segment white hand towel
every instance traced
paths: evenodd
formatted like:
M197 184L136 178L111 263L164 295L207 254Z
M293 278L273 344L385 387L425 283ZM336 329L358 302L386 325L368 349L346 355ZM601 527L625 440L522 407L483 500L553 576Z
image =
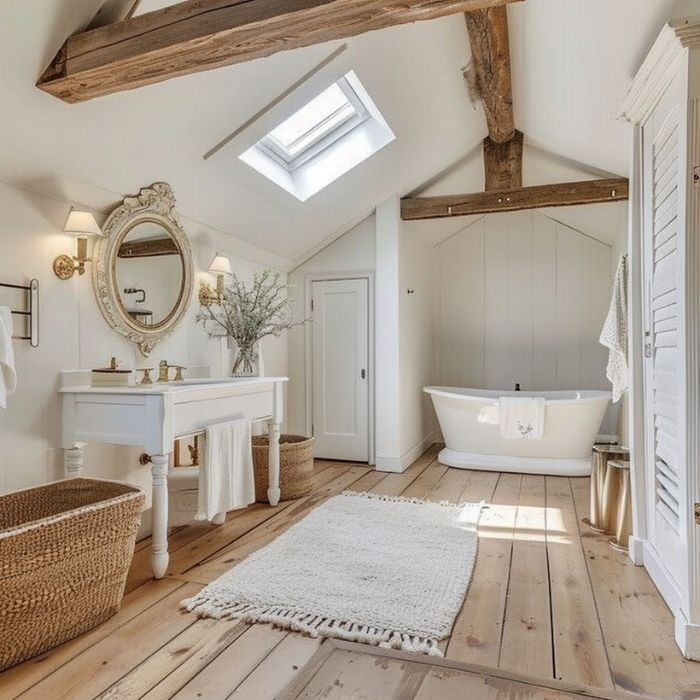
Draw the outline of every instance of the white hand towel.
M253 469L250 424L244 417L227 422L210 426L206 430L205 460L199 471L199 487L197 520L211 520L216 516L249 505L255 501L254 473Z
M627 256L621 256L615 277L612 299L607 317L602 330L599 341L603 346L609 349L609 358L605 374L612 385L613 402L618 402L628 388L629 382L627 356L628 323L627 286Z
M17 379L12 342L12 317L10 309L4 306L0 308L0 408L5 409L7 405L7 397L13 394L16 389L17 383Z
M521 439L538 440L542 438L544 433L546 400L541 397L517 397L509 396L499 398L499 415L501 436L505 439Z

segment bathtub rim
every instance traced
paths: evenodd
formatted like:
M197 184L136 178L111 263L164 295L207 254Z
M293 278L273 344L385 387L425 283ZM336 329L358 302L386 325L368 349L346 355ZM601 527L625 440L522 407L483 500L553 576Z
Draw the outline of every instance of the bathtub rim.
M577 477L586 477L591 475L591 464L589 459L571 459L528 457L518 457L460 452L444 447L438 455L438 462L446 466L463 469L471 469L489 471L552 476Z
M612 401L612 392L603 390L563 390L539 391L510 391L488 390L457 387L433 386L424 386L423 391L429 395L466 401L472 401L497 405L500 397L539 397L544 396L546 403L559 405L572 404L579 405L603 400ZM546 394L555 394L557 393L574 395L566 398L548 398ZM468 392L488 392L493 395L487 396L465 393ZM581 398L576 397L577 392L582 394Z

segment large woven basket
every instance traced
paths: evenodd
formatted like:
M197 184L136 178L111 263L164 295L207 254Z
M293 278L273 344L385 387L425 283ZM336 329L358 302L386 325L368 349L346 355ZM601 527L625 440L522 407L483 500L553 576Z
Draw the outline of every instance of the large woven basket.
M312 490L312 484L314 457L313 453L314 439L302 436L283 434L280 439L280 478L281 500L287 500L299 498L310 494ZM254 436L252 440L253 459L255 475L255 485L256 501L267 502L269 441L267 436Z
M71 479L0 496L0 671L73 638L103 622L119 610L145 497L139 489L116 482L87 479Z

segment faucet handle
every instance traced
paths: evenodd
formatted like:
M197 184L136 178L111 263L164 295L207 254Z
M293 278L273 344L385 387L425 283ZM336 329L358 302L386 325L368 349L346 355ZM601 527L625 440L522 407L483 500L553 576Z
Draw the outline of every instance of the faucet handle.
M188 368L181 366L173 366L176 370L175 376L173 381L177 382L182 381L184 381L183 372L183 370L185 370Z
M143 385L148 385L153 384L153 380L151 378L150 373L154 368L138 368L136 372L143 372L143 377L139 383Z

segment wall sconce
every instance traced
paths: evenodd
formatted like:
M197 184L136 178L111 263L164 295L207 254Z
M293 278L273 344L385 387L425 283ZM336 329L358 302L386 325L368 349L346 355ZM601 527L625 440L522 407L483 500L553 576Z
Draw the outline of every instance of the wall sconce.
M199 299L201 306L208 306L215 303L220 303L223 297L224 287L224 275L232 275L230 259L226 256L216 253L209 268L209 272L217 275L216 282L216 291L213 291L207 282L202 282L200 286Z
M91 212L71 208L64 227L64 232L73 234L77 236L77 255L73 257L66 255L60 255L54 260L53 269L56 276L63 280L70 279L76 271L82 276L85 271L85 264L91 260L87 257L87 236L92 235L102 236L102 232Z

